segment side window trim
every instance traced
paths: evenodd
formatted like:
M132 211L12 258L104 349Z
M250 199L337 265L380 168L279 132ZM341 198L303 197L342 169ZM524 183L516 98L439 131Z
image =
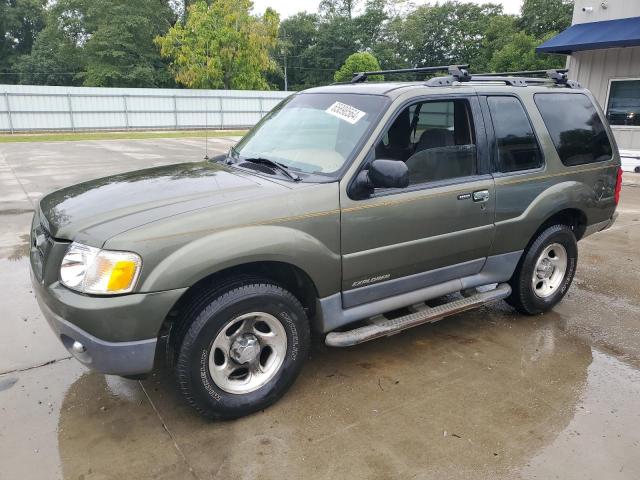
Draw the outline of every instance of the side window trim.
M539 172L545 170L547 163L546 155L541 145L538 133L534 127L533 123L527 109L519 96L512 93L504 93L496 94L486 94L480 95L483 114L486 114L485 122L488 133L488 141L490 153L490 161L493 177L502 177ZM520 104L534 136L541 159L541 165L538 167L507 172L502 172L499 167L497 140L494 127L494 122L488 102L488 97L514 97Z
M479 173L474 175L434 181L411 185L405 188L400 189L396 188L390 188L380 189L372 194L369 198L375 198L404 193L427 190L444 187L459 185L463 185L493 178L491 174L484 173L482 174Z
M351 190L352 185L358 175L375 157L375 146L379 143L393 123L404 110L414 104L428 102L438 102L456 100L466 100L469 104L474 130L474 134L476 141L476 175L422 183L399 189L381 189L373 193L369 198L373 198L425 190L445 186L470 183L487 178L491 175L491 160L489 156L489 144L484 117L482 113L481 106L478 95L473 93L466 94L440 95L423 95L409 99L399 105L388 119L380 133L376 137L373 145L367 153L347 185L347 193Z

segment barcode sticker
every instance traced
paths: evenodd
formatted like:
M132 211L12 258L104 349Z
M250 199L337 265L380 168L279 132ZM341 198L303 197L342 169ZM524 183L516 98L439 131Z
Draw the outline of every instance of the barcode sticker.
M326 111L326 112L351 124L357 123L360 119L366 115L366 112L360 110L352 106L339 102L334 102Z

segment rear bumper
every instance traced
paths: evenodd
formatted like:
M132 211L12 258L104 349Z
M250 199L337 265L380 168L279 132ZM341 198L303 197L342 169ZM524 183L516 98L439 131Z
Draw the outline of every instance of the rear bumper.
M609 228L614 224L618 216L618 212L614 212L611 218L604 221L593 224L586 227L584 235L581 237L584 238L595 233L600 232Z
M92 297L75 293L56 283L47 287L37 280L32 272L31 279L39 306L44 316L57 337L74 357L89 368L102 373L125 376L148 373L153 369L159 328L167 314L184 290L175 290L150 294L139 294L116 297ZM90 327L117 337L116 341L103 339L88 331ZM146 323L146 339L140 329L141 323ZM83 348L73 348L74 342L79 342ZM128 330L122 320L129 324Z

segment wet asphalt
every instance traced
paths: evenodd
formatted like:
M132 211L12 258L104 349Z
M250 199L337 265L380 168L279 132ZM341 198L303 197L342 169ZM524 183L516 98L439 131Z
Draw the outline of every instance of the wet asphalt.
M236 421L212 422L201 419L185 405L176 390L171 372L164 368L146 380L134 381L90 372L73 359L53 335L39 311L30 288L28 268L28 233L34 202L46 192L87 179L148 166L201 159L204 153L203 139L146 140L0 144L0 479L210 479L317 479L459 478L552 479L640 479L640 175L626 174L618 220L611 229L581 241L577 277L563 302L548 314L524 318L502 302L349 349L328 349L317 341L299 380L280 402L264 411ZM225 151L233 139L212 139L209 144L210 154Z

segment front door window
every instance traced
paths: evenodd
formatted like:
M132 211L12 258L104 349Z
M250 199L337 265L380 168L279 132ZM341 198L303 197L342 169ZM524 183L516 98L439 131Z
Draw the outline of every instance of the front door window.
M476 143L470 107L466 100L454 99L443 101L432 101L416 103L404 109L390 126L375 149L375 158L396 160L405 162L409 171L410 185L414 185L437 181L471 176L476 174Z

